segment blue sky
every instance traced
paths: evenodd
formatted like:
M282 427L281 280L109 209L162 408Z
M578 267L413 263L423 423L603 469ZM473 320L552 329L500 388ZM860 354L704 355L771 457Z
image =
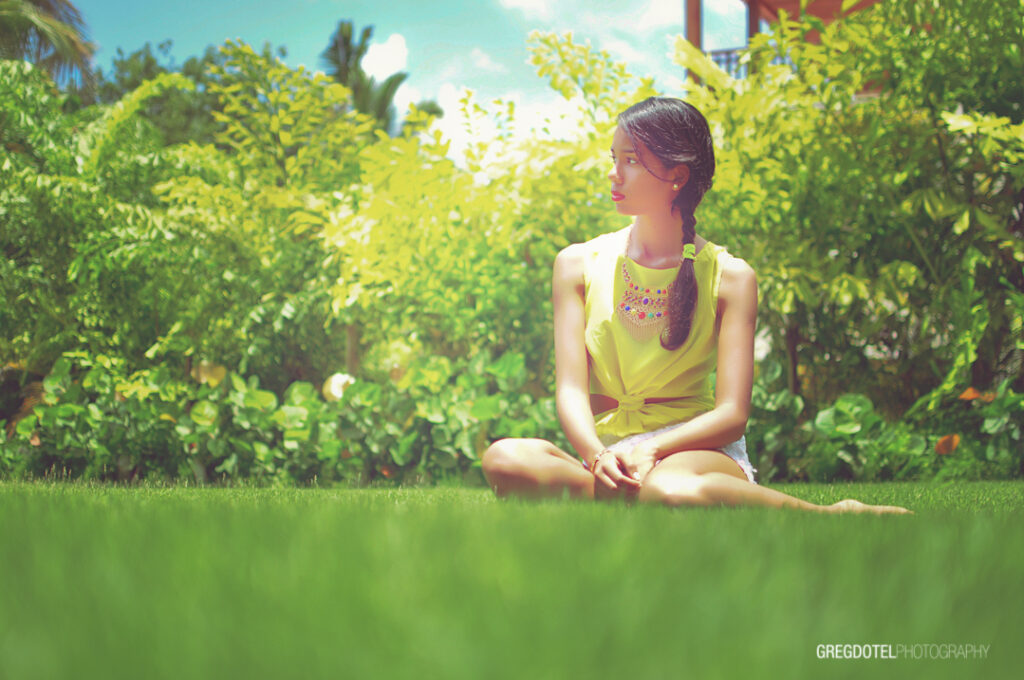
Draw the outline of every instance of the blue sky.
M166 39L173 40L172 57L179 63L229 38L240 38L259 48L264 42L287 47L286 64L320 70L319 57L341 19L351 19L358 28L374 25L373 46L363 65L370 74L383 77L399 69L411 74L396 99L400 103L433 98L450 111L465 87L473 91L481 103L500 97L518 102L520 112L532 111L537 121L546 115L558 115L558 98L527 62L526 36L534 29L562 32L570 29L577 40L586 40L626 62L634 74L654 76L659 87L671 94L671 83L681 75L668 56L668 37L685 32L683 0L181 0L175 3L146 3L135 0L79 0L75 3L84 16L91 40L98 44L95 62L107 72L119 46L128 54L149 42L155 46ZM746 10L742 0L704 0L704 49L741 46L745 40Z

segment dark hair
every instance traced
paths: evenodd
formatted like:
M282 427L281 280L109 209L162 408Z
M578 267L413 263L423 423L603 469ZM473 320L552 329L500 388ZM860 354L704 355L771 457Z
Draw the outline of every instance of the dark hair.
M682 215L682 244L694 243L696 222L694 212L712 183L715 167L713 144L707 120L695 107L679 99L658 97L651 97L628 108L618 116L618 125L637 147L638 142L660 160L663 166L670 169L680 165L689 166L689 178L674 200L672 205ZM665 349L674 350L681 346L689 336L698 295L693 260L684 259L672 288L668 305L668 325L660 343ZM647 170L663 181L672 181L671 177L662 177L653 172L638 149L638 157Z

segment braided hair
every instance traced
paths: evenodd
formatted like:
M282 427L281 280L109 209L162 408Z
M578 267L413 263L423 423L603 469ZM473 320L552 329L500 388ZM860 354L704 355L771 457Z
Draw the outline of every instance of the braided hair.
M711 187L715 166L713 143L708 124L703 115L692 105L675 98L651 97L628 108L618 116L618 124L638 149L637 141L655 156L665 168L671 169L684 164L690 170L689 178L673 200L673 212L678 211L682 219L682 245L695 243L695 211L707 190ZM672 287L668 303L668 324L661 338L662 347L670 351L679 348L689 336L698 295L693 259L684 259ZM653 171L641 155L639 160L651 174L664 181L671 182L672 178L663 178Z

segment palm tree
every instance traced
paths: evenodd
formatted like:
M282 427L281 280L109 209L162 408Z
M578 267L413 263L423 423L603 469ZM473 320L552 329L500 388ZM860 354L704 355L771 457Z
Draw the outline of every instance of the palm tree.
M353 23L343 19L331 39L330 43L321 56L328 75L352 91L353 106L359 111L375 118L383 129L390 132L397 114L393 103L396 92L408 77L408 73L402 72L393 74L379 83L362 70L361 61L368 50L373 31L373 26L364 27L357 42L353 40ZM416 107L438 116L443 115L441 108L434 101L423 101Z
M78 9L69 0L0 0L0 58L27 60L46 70L56 82L74 85L87 92L91 92L94 82L91 60L96 46L87 40L85 23Z
M321 58L330 69L328 75L354 91L357 85L366 80L366 75L362 70L360 63L368 49L373 30L372 25L364 28L358 43L352 43L353 25L351 21L341 21L336 32L332 35L330 44L322 54Z

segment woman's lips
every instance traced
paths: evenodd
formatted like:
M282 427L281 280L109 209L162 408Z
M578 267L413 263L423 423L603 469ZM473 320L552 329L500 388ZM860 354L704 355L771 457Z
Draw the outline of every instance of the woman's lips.
M615 191L611 191L611 196L612 200L616 202L620 201L624 199L624 195L620 193Z

